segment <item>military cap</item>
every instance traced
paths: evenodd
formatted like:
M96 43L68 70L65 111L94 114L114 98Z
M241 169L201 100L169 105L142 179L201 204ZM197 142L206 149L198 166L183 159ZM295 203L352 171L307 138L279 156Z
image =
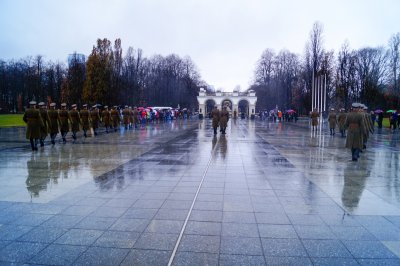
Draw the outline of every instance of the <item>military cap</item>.
M29 104L32 105L36 105L37 104L36 101L30 101Z
M46 104L43 102L39 102L38 105L40 106L44 106Z
M369 109L368 108L368 107L364 105L363 108L365 110Z
M74 104L70 106L73 108L78 107L76 106L78 105Z
M87 107L87 104L83 104L83 107Z
M332 108L329 110L333 111L336 109Z
M55 107L56 105L56 103L52 103L51 102L50 107Z
M352 106L354 108L359 108L361 106L360 103L353 103Z
M109 107L107 105L103 107L106 109Z
M97 104L96 104L91 107L96 108L97 108Z
M127 104L126 106L125 104L125 108L128 108Z
M68 105L65 103L61 103L61 107L66 107Z

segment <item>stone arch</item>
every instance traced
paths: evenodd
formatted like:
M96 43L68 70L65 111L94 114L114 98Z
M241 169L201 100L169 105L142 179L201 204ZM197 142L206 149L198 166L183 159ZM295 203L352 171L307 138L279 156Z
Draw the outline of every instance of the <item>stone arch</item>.
M205 103L204 106L204 112L207 116L211 112L214 106L218 104L217 103L214 98L210 98L206 99L204 103ZM201 110L199 110L200 112L201 114Z
M238 113L240 117L244 117L243 116L247 118L250 116L251 112L250 107L250 103L248 99L242 98L238 100Z

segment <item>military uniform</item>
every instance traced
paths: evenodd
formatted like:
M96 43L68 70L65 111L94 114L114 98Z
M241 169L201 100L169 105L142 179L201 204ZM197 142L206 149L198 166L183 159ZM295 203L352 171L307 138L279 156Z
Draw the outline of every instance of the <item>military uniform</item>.
M341 137L345 137L345 132L346 128L345 126L347 115L344 111L343 109L342 109L338 117L338 122L339 130L341 134Z
M128 129L130 117L130 112L128 108L128 106L125 106L124 110L122 111L123 119L123 124L124 122L125 129Z
M69 119L69 115L67 110L66 109L66 104L64 103L60 106L62 106L62 108L59 112L59 119L60 129L62 138L64 145L66 142L66 136L69 131L69 122L68 124Z
M70 111L69 112L69 117L71 124L71 126L72 136L75 141L77 138L76 133L80 131L80 126L81 122L79 113L76 109L76 104L72 105L73 109Z
M333 108L332 107L330 114L329 112L328 118L330 130L330 135L335 135L335 129L337 121L336 113L335 113Z
M227 123L229 119L229 113L226 109L226 107L224 107L222 111L220 113L220 118L219 123L222 133L222 134L226 134Z
M112 125L114 129L114 131L117 131L119 124L119 123L121 119L118 111L115 106L114 106L112 110L111 111L111 117Z
M90 118L92 123L92 127L94 132L94 135L97 135L97 133L96 131L99 125L100 118L98 108L97 110L97 105L96 105L92 107L94 108L94 109L90 111Z
M106 133L108 133L108 128L110 127L111 123L111 115L108 109L108 106L105 106L105 108L102 112L102 122L103 122L106 129Z
M85 139L87 136L87 130L91 129L90 128L90 118L89 120L90 114L87 108L87 104L85 104L83 105L84 109L82 110L81 110L79 114L80 116L82 127L84 134Z
M312 127L313 129L317 127L318 125L318 120L319 114L315 109L311 114L311 121Z
M40 138L41 134L41 127L43 127L43 122L41 118L39 110L35 109L36 102L32 101L31 103L30 101L30 108L28 108L24 114L23 119L23 121L27 124L26 133L26 139L30 140L31 147L33 151L38 149L37 148L37 140Z
M215 106L211 113L212 119L212 126L214 130L214 134L217 134L217 129L219 125L220 116L220 112L217 108L216 106Z
M59 131L59 127L58 120L59 115L57 110L55 110L55 103L51 103L53 104L50 104L50 110L48 111L49 123L49 130L51 141L51 142L54 146L56 135L57 135Z
M365 128L363 116L357 109L355 109L347 115L347 119L345 125L348 130L346 142L346 148L347 148L351 149L352 155L352 159L353 161L357 161L359 157L359 153L360 151L363 147L363 138L364 126ZM360 105L354 104L353 103L353 108L358 108L359 106Z
M49 120L48 113L45 106L44 102L40 102L42 103L39 103L40 109L39 108L40 113L43 123L44 126L41 129L41 131L40 144L42 148L44 145L44 141L48 134L48 130Z

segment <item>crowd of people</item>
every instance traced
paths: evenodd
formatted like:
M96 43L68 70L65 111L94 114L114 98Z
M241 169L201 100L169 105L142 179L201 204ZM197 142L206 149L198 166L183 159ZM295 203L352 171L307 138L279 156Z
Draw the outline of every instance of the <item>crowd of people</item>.
M61 138L64 145L67 141L66 136L70 131L74 142L77 138L77 134L82 128L83 132L83 137L87 138L89 130L92 136L96 136L99 127L103 125L106 133L118 131L122 122L126 130L136 128L141 124L151 123L176 119L187 119L191 117L190 111L185 108L181 110L169 108L162 109L135 107L133 108L126 105L123 109L116 106L111 107L105 106L100 110L100 106L96 104L89 109L87 104L82 105L82 107L78 112L78 105L72 104L69 111L66 103L61 103L61 109L56 110L56 103L51 103L48 110L47 105L43 102L38 103L39 109L36 108L37 102L31 101L28 108L24 114L23 119L27 126L26 137L30 142L33 151L38 150L38 144L43 147L46 138L49 134L51 143L54 146L56 137L61 132Z
M346 148L350 148L352 155L352 161L358 161L361 152L366 149L366 145L370 134L374 133L374 125L376 117L372 118L372 114L368 111L368 107L360 103L353 103L350 112L346 113L344 108L339 109L339 114L336 113L334 108L331 108L328 117L329 128L331 137L335 135L336 126L338 126L342 138L346 138ZM310 114L312 130L316 132L319 122L318 120L320 115L316 108ZM382 126L382 119L378 125Z

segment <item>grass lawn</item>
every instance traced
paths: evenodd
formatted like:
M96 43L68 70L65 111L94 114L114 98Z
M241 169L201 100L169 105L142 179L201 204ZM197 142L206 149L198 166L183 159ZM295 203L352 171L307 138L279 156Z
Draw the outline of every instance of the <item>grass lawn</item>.
M1 114L0 117L0 127L7 127L20 126L24 126L26 125L22 118L23 116L23 114Z

